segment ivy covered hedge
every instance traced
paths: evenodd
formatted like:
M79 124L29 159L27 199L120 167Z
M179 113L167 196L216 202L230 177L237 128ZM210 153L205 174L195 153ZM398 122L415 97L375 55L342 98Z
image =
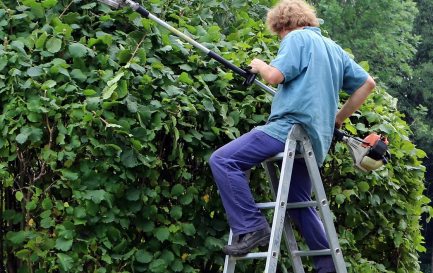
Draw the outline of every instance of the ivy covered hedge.
M213 150L266 120L272 98L256 87L245 89L237 77L184 42L128 9L113 11L105 5L92 1L24 0L19 2L6 0L0 4L0 169L3 227L5 234L2 256L9 272L220 272L223 262L221 248L226 242L228 229L222 207L206 161ZM422 195L424 168L419 160L426 154L411 144L409 128L396 108L396 101L379 87L368 103L344 126L347 131L360 136L376 131L388 135L391 143L392 161L385 168L368 175L355 171L344 144L336 144L326 161L323 176L350 272L419 272L417 251L424 251L418 221L429 200ZM152 0L143 3L146 8L238 65L247 64L255 55L268 60L274 55L279 42L266 31L262 20L269 2L255 0L247 1L173 1ZM253 172L252 184L262 199L269 198L261 169ZM261 263L240 263L241 272L262 272ZM283 270L289 266L287 255L283 254Z

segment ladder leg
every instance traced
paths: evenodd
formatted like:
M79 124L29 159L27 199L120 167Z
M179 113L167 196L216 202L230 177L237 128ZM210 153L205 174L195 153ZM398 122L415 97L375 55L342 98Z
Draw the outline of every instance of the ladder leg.
M296 145L296 140L290 139L286 141L285 149L281 171L278 189L275 202L275 209L272 223L272 228L265 269L264 273L275 273L277 268L278 259L280 248L281 238L285 220L287 202L290 185L291 177L295 155Z
M339 243L332 217L332 215L323 185L319 171L313 151L310 141L304 141L304 156L308 171L312 184L316 199L319 205L319 212L324 226L331 252L334 263L335 268L338 273L347 273L347 271L342 252Z
M236 260L231 258L229 255L226 255L225 258L224 269L223 273L234 273L235 268L236 264ZM229 245L231 245L233 238L233 234L231 228L230 230L228 244Z
M295 273L305 273L302 262L301 257L297 255L294 255L295 252L299 250L299 249L294 233L292 225L290 220L290 216L286 212L286 218L284 222L284 233L283 233L286 245L289 251L293 269ZM266 162L262 164L264 168L269 181L271 182L271 192L275 201L276 198L276 194L278 190L278 185L277 168L273 162Z

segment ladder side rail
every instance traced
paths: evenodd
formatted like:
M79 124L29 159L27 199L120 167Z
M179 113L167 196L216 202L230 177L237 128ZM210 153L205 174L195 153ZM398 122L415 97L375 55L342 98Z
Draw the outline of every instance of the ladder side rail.
M223 273L234 273L236 265L236 260L229 256L231 255L226 255L225 258L224 268ZM228 242L228 245L231 245L232 243L233 237L233 233L231 228L230 230Z
M297 144L295 139L288 138L285 145L285 149L279 182L278 190L276 200L276 204L272 224L273 222L272 228L265 269L264 273L275 273L276 271L278 260L280 246L282 233L284 226L286 209L287 201L289 190L295 155L296 147Z
M286 214L286 218L284 224L284 233L283 233L286 245L287 248L290 254L290 257L295 273L305 273L303 266L301 256L293 254L299 252L299 248L295 237L292 225L290 220L290 216ZM268 178L271 183L271 191L274 201L276 198L276 193L278 190L278 182L279 180L277 176L277 169L273 161L267 161L262 164Z
M316 200L318 201L319 206L319 211L325 230L326 235L330 246L331 251L331 255L333 259L335 267L338 273L347 273L346 265L344 261L343 256L338 239L335 227L333 222L332 215L326 195L315 156L312 147L310 140L308 138L301 142L304 149L304 157L315 195Z

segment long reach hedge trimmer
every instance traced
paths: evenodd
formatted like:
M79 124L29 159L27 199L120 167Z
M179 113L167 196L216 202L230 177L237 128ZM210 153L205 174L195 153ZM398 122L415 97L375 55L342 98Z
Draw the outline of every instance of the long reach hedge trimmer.
M97 0L112 7L116 9L128 6L145 18L150 19L173 33L186 41L204 53L211 58L217 61L226 67L244 78L244 85L247 86L254 84L258 85L262 89L275 96L275 90L256 79L256 74L251 72L247 69L243 69L238 67L213 51L212 51L196 41L187 35L176 29L170 25L166 22L157 17L141 6L138 3L131 0Z

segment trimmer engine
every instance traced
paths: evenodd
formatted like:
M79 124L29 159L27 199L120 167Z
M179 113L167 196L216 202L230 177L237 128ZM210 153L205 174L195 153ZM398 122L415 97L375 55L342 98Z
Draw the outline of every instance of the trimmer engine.
M388 150L388 140L384 137L375 133L370 134L363 140L359 138L350 136L344 132L343 132L335 128L334 132L334 136L337 141L344 141L348 145L350 153L354 162L355 166L361 170L367 172L378 169L383 165L387 163L391 156Z

